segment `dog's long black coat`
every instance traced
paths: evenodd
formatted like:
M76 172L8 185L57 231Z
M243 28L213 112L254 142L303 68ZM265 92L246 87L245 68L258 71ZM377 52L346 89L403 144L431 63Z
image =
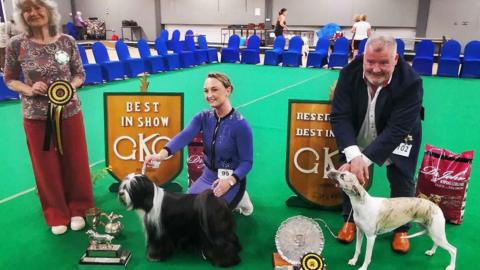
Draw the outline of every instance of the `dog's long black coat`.
M145 212L143 220L147 235L147 256L152 260L164 260L171 256L176 250L193 248L201 251L208 260L214 265L226 267L238 264L240 260L239 254L241 246L235 233L235 226L231 211L224 199L218 198L209 190L199 194L179 194L167 192L156 186L143 175L132 175L123 181L119 191L119 197L128 207ZM128 192L131 206L121 198L124 198L123 192ZM162 199L158 197L163 193Z

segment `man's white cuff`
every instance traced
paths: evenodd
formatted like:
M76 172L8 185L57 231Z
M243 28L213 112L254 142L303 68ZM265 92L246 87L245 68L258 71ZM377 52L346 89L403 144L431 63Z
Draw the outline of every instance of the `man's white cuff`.
M361 156L364 162L369 166L373 163L369 158L362 154L362 153L357 145L351 145L353 146L346 147L343 152L345 154L347 162L349 162L355 158L359 156Z

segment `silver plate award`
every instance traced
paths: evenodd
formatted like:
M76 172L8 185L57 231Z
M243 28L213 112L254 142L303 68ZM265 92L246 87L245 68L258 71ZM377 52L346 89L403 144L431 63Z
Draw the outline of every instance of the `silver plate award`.
M300 265L302 257L308 253L312 253L321 254L324 247L324 243L325 241L323 233L317 222L310 218L299 215L297 216L293 216L282 222L277 231L275 241L278 252L283 259L293 265Z

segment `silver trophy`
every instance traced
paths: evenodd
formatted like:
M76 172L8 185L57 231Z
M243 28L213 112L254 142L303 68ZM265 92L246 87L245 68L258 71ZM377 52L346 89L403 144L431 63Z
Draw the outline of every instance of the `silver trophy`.
M86 217L87 223L91 228L86 233L89 238L89 244L84 254L81 258L79 264L114 265L121 265L126 266L131 256L131 252L123 249L120 244L112 244L112 240L122 232L123 228L123 224L118 220L123 216L112 213L108 214L102 213L100 209L96 208L91 208L86 211ZM104 230L99 230L101 226Z
M321 254L324 247L324 243L325 241L323 233L317 222L310 218L301 215L292 217L282 222L277 231L275 241L278 252L283 259L294 266L299 266L303 257L310 253Z

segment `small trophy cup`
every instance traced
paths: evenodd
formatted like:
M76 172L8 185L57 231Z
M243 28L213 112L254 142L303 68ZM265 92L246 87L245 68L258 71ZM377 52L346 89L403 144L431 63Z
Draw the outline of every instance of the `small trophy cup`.
M88 225L92 228L86 232L89 238L89 244L84 254L80 259L79 264L86 265L121 265L126 266L131 256L131 252L123 249L120 244L112 244L112 240L119 235L123 228L122 224L118 219L123 217L120 215L114 214L113 212L109 214L103 213L97 208L91 208L86 211L86 218ZM104 227L105 234L99 233L98 229L99 225ZM106 222L102 221L101 218L106 218Z

